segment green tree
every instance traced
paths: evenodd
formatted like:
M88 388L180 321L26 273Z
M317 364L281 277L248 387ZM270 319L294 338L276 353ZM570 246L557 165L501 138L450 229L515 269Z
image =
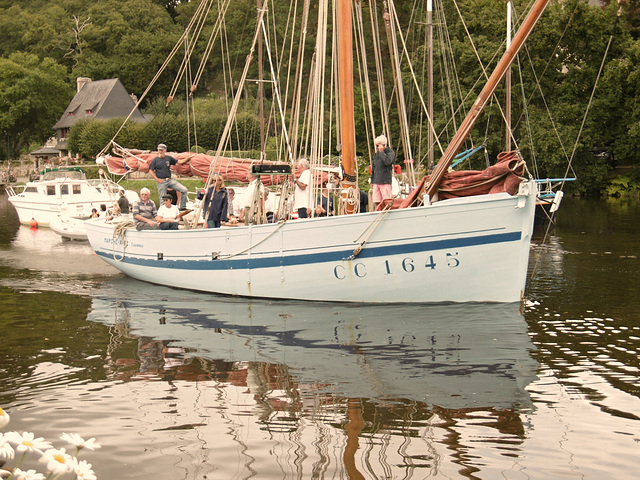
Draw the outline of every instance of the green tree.
M40 59L32 54L15 53L7 58L0 58L0 130L9 137L12 155L20 153L33 141L43 142L53 134L52 128L72 98L73 90L67 81L65 69L50 58Z

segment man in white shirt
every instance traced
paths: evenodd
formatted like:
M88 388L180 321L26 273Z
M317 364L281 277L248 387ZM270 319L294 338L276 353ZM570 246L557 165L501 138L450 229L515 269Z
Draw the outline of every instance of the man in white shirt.
M303 158L298 161L298 168L303 170L299 177L295 182L296 187L295 190L295 198L294 209L298 211L298 218L309 218L311 211L311 196L313 188L312 185L311 171L309 168L309 164L308 160Z
M181 217L180 212L177 206L172 204L172 195L167 194L162 197L163 203L158 209L156 219L161 230L178 230L178 222Z

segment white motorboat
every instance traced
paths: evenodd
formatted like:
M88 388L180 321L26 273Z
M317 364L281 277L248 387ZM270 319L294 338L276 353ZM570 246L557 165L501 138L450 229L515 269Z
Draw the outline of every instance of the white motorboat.
M110 180L104 179L89 180L82 169L77 167L59 168L46 171L42 174L39 180L27 182L22 191L17 194L12 188L8 189L10 203L15 207L21 223L47 227L58 216L62 214L68 217L82 217L89 218L93 207L99 211L101 205L111 205L117 200L119 191L124 189ZM137 196L129 200L135 200Z

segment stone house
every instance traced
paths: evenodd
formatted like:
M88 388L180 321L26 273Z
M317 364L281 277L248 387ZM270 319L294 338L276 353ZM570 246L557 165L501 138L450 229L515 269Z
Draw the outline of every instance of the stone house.
M55 137L55 147L59 152L61 157L68 156L67 140L70 129L76 122L89 118L93 119L106 120L119 117L127 117L135 106L135 97L128 93L118 78L94 81L86 77L78 77L77 82L77 92L61 117L53 127L56 132ZM144 122L148 120L136 107L130 119L131 121Z

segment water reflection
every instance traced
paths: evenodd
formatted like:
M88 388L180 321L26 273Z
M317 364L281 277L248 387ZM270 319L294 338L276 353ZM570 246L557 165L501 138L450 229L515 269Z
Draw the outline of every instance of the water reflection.
M112 281L92 298L88 320L109 327L105 369L113 380L137 383L159 381L167 386L149 399L127 398L145 409L145 441L162 444L168 432L198 443L187 448L181 443L182 463L193 469L197 463L214 461L202 452L215 442L215 449L239 457L240 478L247 478L254 469L261 478L275 478L276 469L288 478L365 474L374 478L409 476L420 467L441 472L444 456L472 471L488 470L473 459L490 443L509 444L514 453L525 437L521 414L533 408L525 387L536 378L538 365L531 355L533 347L517 305L416 306L362 307L286 302L249 302L157 287L123 278ZM470 438L468 430L471 425L483 425L485 443L480 447ZM274 458L265 457L265 448ZM183 457L186 449L193 457Z
M95 296L88 319L111 326L114 331L125 331L140 338L141 358L172 353L152 343L169 344L173 350L183 349L185 362L195 356L203 359L233 362L257 361L285 366L300 384L313 384L318 391L349 397L379 398L402 398L434 404L447 408L461 408L477 406L505 407L529 403L524 387L535 377L536 364L531 358L532 343L518 305L372 306L368 307L287 302L246 301L160 288L121 278L108 294ZM166 370L176 358L176 353L152 360Z
M535 380L539 364L532 358L533 348L524 319L515 305L419 306L360 307L289 302L249 302L153 286L120 276L95 285L91 296L17 287L0 289L0 295L10 308L8 351L0 356L1 402L15 411L13 428L37 424L38 434L55 438L72 423L82 436L99 438L104 448L91 459L100 478L308 478L333 477L402 478L426 472L474 478L474 471L489 475L517 462L526 438L524 421L533 408L526 386ZM498 449L504 453L498 461L488 461L487 452Z
M3 337L0 352L0 404L12 413L12 428L56 439L64 430L99 439L104 448L89 458L100 478L138 479L213 478L516 478L635 478L640 412L640 306L638 278L637 209L564 200L561 220L545 242L535 241L532 247L532 273L527 292L529 306L522 315L515 306L475 305L369 307L288 302L250 302L147 285L108 271L98 273L104 264L83 244L71 243L15 225L0 234L0 322Z

